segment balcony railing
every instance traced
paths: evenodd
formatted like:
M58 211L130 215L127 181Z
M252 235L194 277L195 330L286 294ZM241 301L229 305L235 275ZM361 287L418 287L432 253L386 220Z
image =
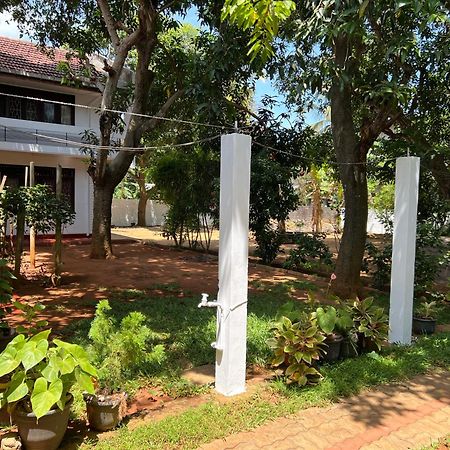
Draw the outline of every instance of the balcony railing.
M6 142L30 144L65 147L82 147L82 135L77 133L59 132L41 129L15 127L11 127L3 125L0 125L0 142Z

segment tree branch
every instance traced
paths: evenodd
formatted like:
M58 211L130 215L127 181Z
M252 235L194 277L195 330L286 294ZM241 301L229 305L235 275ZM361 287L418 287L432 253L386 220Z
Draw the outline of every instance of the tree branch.
M180 89L170 96L155 115L155 116L160 117L165 117L167 113L175 102L184 95L186 89ZM155 118L147 121L143 123L141 129L143 134L150 131L157 126L157 125L161 121Z
M117 24L113 17L107 0L97 0L97 3L100 9L109 35L112 43L116 51L120 45L120 39L117 32Z

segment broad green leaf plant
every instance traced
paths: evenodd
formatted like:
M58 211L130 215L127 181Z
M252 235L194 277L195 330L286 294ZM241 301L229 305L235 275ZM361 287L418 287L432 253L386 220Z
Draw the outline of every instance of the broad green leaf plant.
M76 384L89 393L94 394L94 387L93 378L97 376L97 371L89 362L87 353L78 345L62 341L58 339L49 340L50 328L28 338L21 334L15 337L0 355L0 377L9 377L6 389L0 395L0 407L8 405L8 410L12 411L19 402L24 410L35 414L37 420L45 415L51 410L57 408L63 410L70 397L69 394L72 388Z
M274 337L268 340L268 344L275 354L271 364L276 367L280 367L287 379L287 384L296 383L301 386L309 384L313 385L318 383L322 377L320 373L315 366L321 356L324 352L324 344L325 336L316 325L312 324L309 320L301 320L293 322L287 317L281 317L274 325L273 329Z

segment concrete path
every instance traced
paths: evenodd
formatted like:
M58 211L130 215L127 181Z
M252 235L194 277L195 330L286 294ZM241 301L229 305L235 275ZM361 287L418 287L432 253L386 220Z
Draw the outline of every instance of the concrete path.
M216 440L200 448L203 450L215 450L236 449L240 450L261 449L286 450L348 450L365 449L397 450L418 449L434 442L450 433L450 371L417 377L409 382L388 385L372 391L368 391L327 408L313 408L302 411L290 417L277 419L250 432L245 432L232 435L224 440Z

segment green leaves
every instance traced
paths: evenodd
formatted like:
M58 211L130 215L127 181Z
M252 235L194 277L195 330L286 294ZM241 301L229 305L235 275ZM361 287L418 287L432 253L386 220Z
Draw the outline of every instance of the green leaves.
M48 345L48 340L41 340L37 342L35 341L30 341L25 344L22 349L18 352L17 356L20 360L26 372L27 371L35 366L45 358L47 353Z
M272 41L276 37L280 23L287 19L296 8L295 2L291 0L226 0L222 12L222 21L227 20L244 30L252 29L248 53L253 61L259 55L263 61L267 61L273 54Z
M80 346L55 339L51 344L48 340L51 330L45 330L29 338L19 335L10 342L5 350L0 356L0 376L11 374L11 380L7 383L4 394L0 397L2 404L13 404L24 399L30 398L32 409L38 419L44 415L56 405L60 408L64 407L68 393L76 382L89 393L94 393L94 387L92 377L96 375L96 369L89 363L87 354Z
M331 334L335 327L337 319L337 315L335 307L330 306L325 310L321 307L318 308L316 312L317 322L322 331L327 334Z
M60 399L63 392L63 383L59 378L49 384L45 378L41 377L35 381L31 397L31 403L33 411L37 418L38 419L46 414Z
M0 304L9 303L12 297L13 289L11 283L12 280L16 278L14 276L9 270L7 264L7 260L3 259L0 259Z
M275 354L271 364L276 367L281 366L289 383L295 382L301 385L310 384L314 384L320 380L320 373L313 366L323 352L323 344L325 337L315 324L313 320L303 317L299 320L293 322L288 318L283 316L273 325L274 337L268 340L268 344Z
M12 377L7 389L5 392L5 396L8 403L13 403L18 401L25 397L28 393L28 387L25 381L25 373L18 372Z

